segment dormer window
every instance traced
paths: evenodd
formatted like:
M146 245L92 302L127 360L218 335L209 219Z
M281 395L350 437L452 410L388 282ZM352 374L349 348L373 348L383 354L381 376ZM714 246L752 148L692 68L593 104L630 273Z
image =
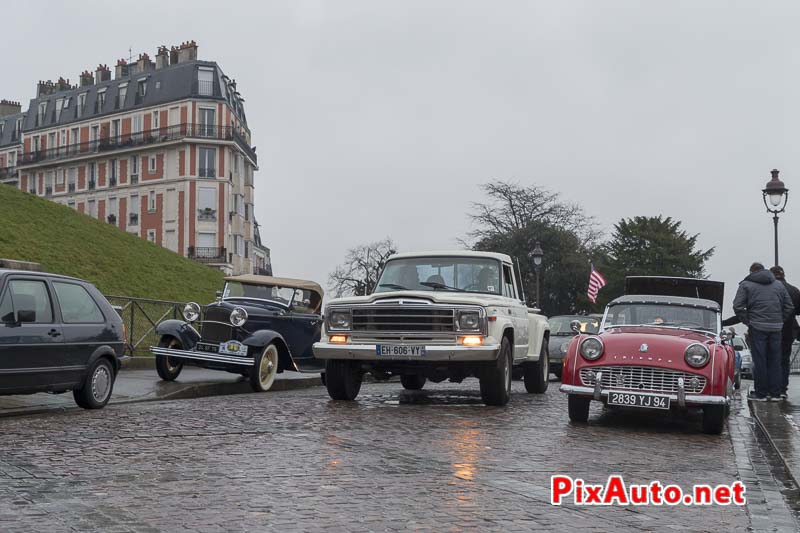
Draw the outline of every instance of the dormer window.
M209 68L201 68L198 69L198 94L202 96L213 96L213 82L214 70Z
M46 114L48 102L40 102L38 106L38 112L36 118L36 126L40 126L44 123L44 119Z
M103 90L98 91L97 96L96 107L95 112L98 113L102 112L103 108L105 104L106 93L106 89L101 89Z

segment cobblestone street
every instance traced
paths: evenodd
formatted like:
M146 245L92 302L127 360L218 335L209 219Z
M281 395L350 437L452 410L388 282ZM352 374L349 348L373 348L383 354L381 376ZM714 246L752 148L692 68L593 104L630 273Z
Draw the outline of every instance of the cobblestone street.
M508 408L483 407L473 379L460 385L428 384L422 392L408 393L398 383L366 384L356 403L332 403L323 388L189 400L111 406L102 412L79 411L0 419L0 531L173 531L177 530L358 531L430 530L565 531L743 531L754 522L757 528L793 528L793 518L784 505L777 484L764 464L753 465L746 405L735 405L730 427L721 437L701 434L699 417L646 417L595 408L586 427L568 423L565 398L552 381L546 396L528 395L519 381ZM729 484L741 477L748 486L748 507L554 507L549 504L549 476L560 472L597 483L618 472L630 483L647 483L655 479L689 488L693 483Z

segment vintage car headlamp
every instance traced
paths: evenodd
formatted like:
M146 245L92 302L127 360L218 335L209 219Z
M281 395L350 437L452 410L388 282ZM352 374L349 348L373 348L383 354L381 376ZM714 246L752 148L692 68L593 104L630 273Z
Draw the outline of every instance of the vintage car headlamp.
M248 314L246 310L240 307L235 307L231 313L230 317L230 321L233 326L239 327L245 324L248 318Z
M560 352L562 355L566 355L568 351L570 343L569 342L565 342L561 344L560 348Z
M695 368L699 368L704 366L709 362L710 356L708 348L701 344L692 344L685 350L685 359L686 363Z
M457 329L461 331L479 331L481 326L481 321L480 312L473 310L463 310L458 312L457 317Z
M182 314L184 318L187 322L194 322L199 318L201 309L198 303L190 302L185 305L183 309Z
M583 340L580 346L580 352L583 357L588 360L596 360L603 354L603 343L597 337L590 337L584 340Z
M350 329L351 323L351 312L348 310L333 310L329 313L328 320L328 325L330 330L346 330Z

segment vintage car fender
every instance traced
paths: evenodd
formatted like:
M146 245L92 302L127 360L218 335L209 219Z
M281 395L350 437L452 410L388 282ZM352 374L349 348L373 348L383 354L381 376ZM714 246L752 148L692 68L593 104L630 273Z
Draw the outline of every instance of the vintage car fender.
M729 396L728 386L732 384L733 376L732 378L734 360L730 355L726 347L716 344L714 348L710 364L712 365L710 394L724 396Z
M191 350L200 339L200 335L190 323L176 319L171 319L160 322L156 328L156 333L160 336L169 335L178 339L181 343L183 350Z
M278 346L279 358L279 372L286 370L290 370L299 371L289 350L288 344L281 334L273 330L265 329L256 332L242 340L242 344L255 348L262 348L274 342Z

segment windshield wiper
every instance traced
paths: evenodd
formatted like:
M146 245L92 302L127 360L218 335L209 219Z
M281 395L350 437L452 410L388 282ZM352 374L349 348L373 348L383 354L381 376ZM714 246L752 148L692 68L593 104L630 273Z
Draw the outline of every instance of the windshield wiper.
M402 285L391 283L383 283L378 285L380 286L378 287L385 287L398 290L408 290L407 287L402 286Z
M444 289L448 290L461 292L462 290L458 288L449 286L442 283L437 282L433 282L427 281L429 282L420 282L420 286L421 285L429 287L436 289Z

